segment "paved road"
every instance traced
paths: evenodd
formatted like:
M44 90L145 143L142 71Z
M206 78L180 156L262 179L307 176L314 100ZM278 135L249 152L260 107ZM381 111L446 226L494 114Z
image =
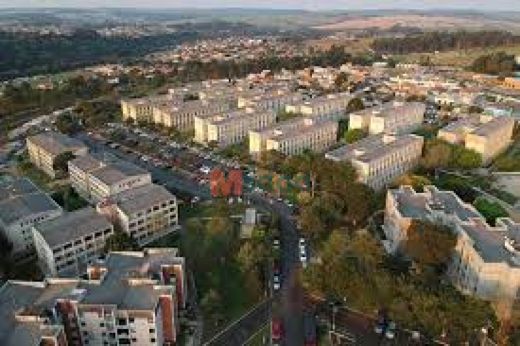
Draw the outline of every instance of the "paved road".
M248 340L249 340L254 333L265 325L271 314L271 309L272 299L267 299L259 304L246 315L241 318L240 320L236 321L211 339L203 344L206 346L220 346L224 345L229 346L242 346Z
M293 218L291 209L282 203L275 201L271 204L269 199L257 194L252 194L248 197L252 203L262 208L277 214L280 218L281 263L282 267L282 285L279 296L273 308L274 313L281 317L283 321L285 332L285 337L284 344L290 346L300 346L304 344L303 320L303 290L299 284L298 275L300 266L298 250L298 241L299 235Z

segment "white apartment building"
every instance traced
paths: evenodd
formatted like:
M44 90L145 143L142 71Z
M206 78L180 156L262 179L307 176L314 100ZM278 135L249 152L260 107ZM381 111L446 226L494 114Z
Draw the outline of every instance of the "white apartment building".
M128 190L122 192L98 204L97 208L99 212L107 216L114 223L118 224L124 232L130 235L137 241L140 246L144 245L176 230L178 226L178 210L176 197L169 192L162 186L153 184L149 184Z
M27 178L20 178L7 181L0 182L0 231L2 231L7 239L13 245L12 253L15 260L20 261L29 259L34 256L34 248L32 232L32 227L39 223L59 217L63 212L61 207L50 197L41 191Z
M306 150L321 152L327 149L336 142L337 137L338 123L334 121L326 120L320 120L309 118L295 118L284 122L278 123L266 129L259 131L249 131L249 146L251 155L258 156L263 152L272 150L280 152L286 155L291 155L303 153Z
M80 141L69 137L60 133L54 132L46 132L27 138L26 142L30 161L36 166L52 178L55 178L56 173L54 167L55 159L61 154L69 152L76 156L86 155L88 152L88 148Z
M221 113L207 117L195 117L195 133L194 140L199 143L207 145L213 143L221 147L239 143L243 141L247 136L250 130L260 130L267 127L276 122L276 113L272 111L252 108L245 108L245 109L225 113Z
M114 232L112 225L105 216L98 214L93 208L89 207L72 212L66 213L55 219L33 226L33 237L40 268L46 276L54 277L58 276L73 277L81 275L86 269L88 264L92 263L103 254L106 241Z
M382 105L351 113L350 116L349 129L362 129L366 130L371 134L387 133L398 134L410 133L416 129L422 124L426 107L423 103L415 102L401 102L395 101L386 103Z
M252 92L242 94L238 99L238 108L254 107L258 109L270 110L276 112L276 113L284 109L286 105L300 102L305 98L301 93L289 92L283 88L278 90L271 90L267 91L261 90L255 90Z
M422 137L414 135L393 135L379 134L369 136L355 143L343 146L330 152L326 153L325 157L334 161L349 161L357 171L359 181L367 185L376 190L378 190L386 186L398 177L415 167L421 158L424 141Z
M0 344L7 346L33 345L38 346L126 345L147 346L172 346L176 344L180 327L178 311L185 308L187 293L184 257L179 257L177 249L147 249L143 251L110 253L104 261L99 261L87 268L87 279L77 279L49 278L42 282L9 281L0 288Z
M169 128L174 128L181 131L185 131L192 130L194 126L194 117L204 117L230 110L231 106L230 102L226 102L221 100L195 100L193 101L188 101L173 105L174 104L164 104L154 107L152 111L153 122Z
M348 104L352 98L351 93L336 93L314 98L300 103L286 105L284 110L288 113L299 113L307 117L332 120L337 120L346 117L346 111Z
M519 249L520 233L520 225L507 218L498 219L495 227L488 225L485 220L473 206L463 202L453 191L440 191L433 186L425 187L424 193L418 193L408 186L402 186L398 189L388 191L386 203L384 229L385 236L384 245L389 252L397 252L407 237L407 231L413 220L425 220L450 227L457 236L457 242L448 273L455 286L465 293L471 294L490 301L507 301L512 307L512 302L517 299L520 286L520 253Z
M131 120L135 122L140 121L151 122L153 119L153 110L156 105L167 104L171 103L175 104L179 102L179 99L174 95L157 95L159 96L141 98L131 99L127 99L121 100L121 104L122 118L124 121Z
M481 155L484 163L488 163L495 157L506 150L512 142L512 137L515 123L514 119L507 117L477 116L469 116L450 124L438 131L438 138L442 139L450 143L455 144L463 145L468 149L474 150Z
M90 155L86 155L69 161L68 166L71 183L72 187L83 197L95 203L130 189L141 186L147 185L152 183L151 174L145 170L129 162L122 161L106 162L97 159Z

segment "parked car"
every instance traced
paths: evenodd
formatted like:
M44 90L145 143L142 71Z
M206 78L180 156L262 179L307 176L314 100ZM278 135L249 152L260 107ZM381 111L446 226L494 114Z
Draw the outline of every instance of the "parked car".
M391 321L390 321L385 331L385 337L388 339L394 339L395 337L396 330L396 326L395 322Z
M273 287L274 291L278 291L280 289L281 285L280 275L275 273L273 276Z
M272 344L275 345L280 345L284 335L284 330L282 321L278 318L273 318L271 322L271 336Z

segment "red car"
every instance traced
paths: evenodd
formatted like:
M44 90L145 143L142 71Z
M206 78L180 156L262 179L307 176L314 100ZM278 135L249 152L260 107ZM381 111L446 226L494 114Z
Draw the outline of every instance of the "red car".
M284 335L283 324L281 320L277 318L273 318L271 322L271 338L273 343L280 343Z

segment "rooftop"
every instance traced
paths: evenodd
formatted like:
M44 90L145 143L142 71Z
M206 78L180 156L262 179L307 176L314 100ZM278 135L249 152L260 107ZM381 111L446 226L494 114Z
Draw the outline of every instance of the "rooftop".
M401 149L413 144L423 143L423 138L412 134L397 136L391 135L379 134L375 135L369 136L355 143L346 145L332 151L326 154L326 157L332 160L337 161L355 160L367 163L378 160Z
M352 113L353 115L368 116L386 117L405 116L411 113L424 113L425 109L425 105L423 103L415 102L404 102L395 101L391 102L388 102L378 106L366 109Z
M69 137L60 133L54 132L45 132L28 138L27 140L36 145L42 148L48 152L55 156L68 151L73 151L87 148L84 143L78 140Z
M127 214L132 214L149 208L160 203L167 202L175 199L175 196L172 194L162 186L151 184L143 186L125 191L115 196L114 197L120 210Z
M147 171L137 166L132 163L125 161L117 161L113 162L108 162L103 166L91 172L91 175L107 185L112 185L130 177L135 176L149 174Z
M51 248L96 232L108 229L112 229L111 223L103 216L99 214L92 208L89 207L72 212L66 213L55 219L36 225L35 228L42 236Z
M330 120L320 120L309 118L294 118L276 124L263 130L258 132L263 137L267 139L280 140L310 133L331 126L337 126L337 122Z
M61 207L50 197L41 191L27 178L21 178L8 182L9 181L0 182L0 221L5 224L8 225L31 216L46 212L61 211Z

